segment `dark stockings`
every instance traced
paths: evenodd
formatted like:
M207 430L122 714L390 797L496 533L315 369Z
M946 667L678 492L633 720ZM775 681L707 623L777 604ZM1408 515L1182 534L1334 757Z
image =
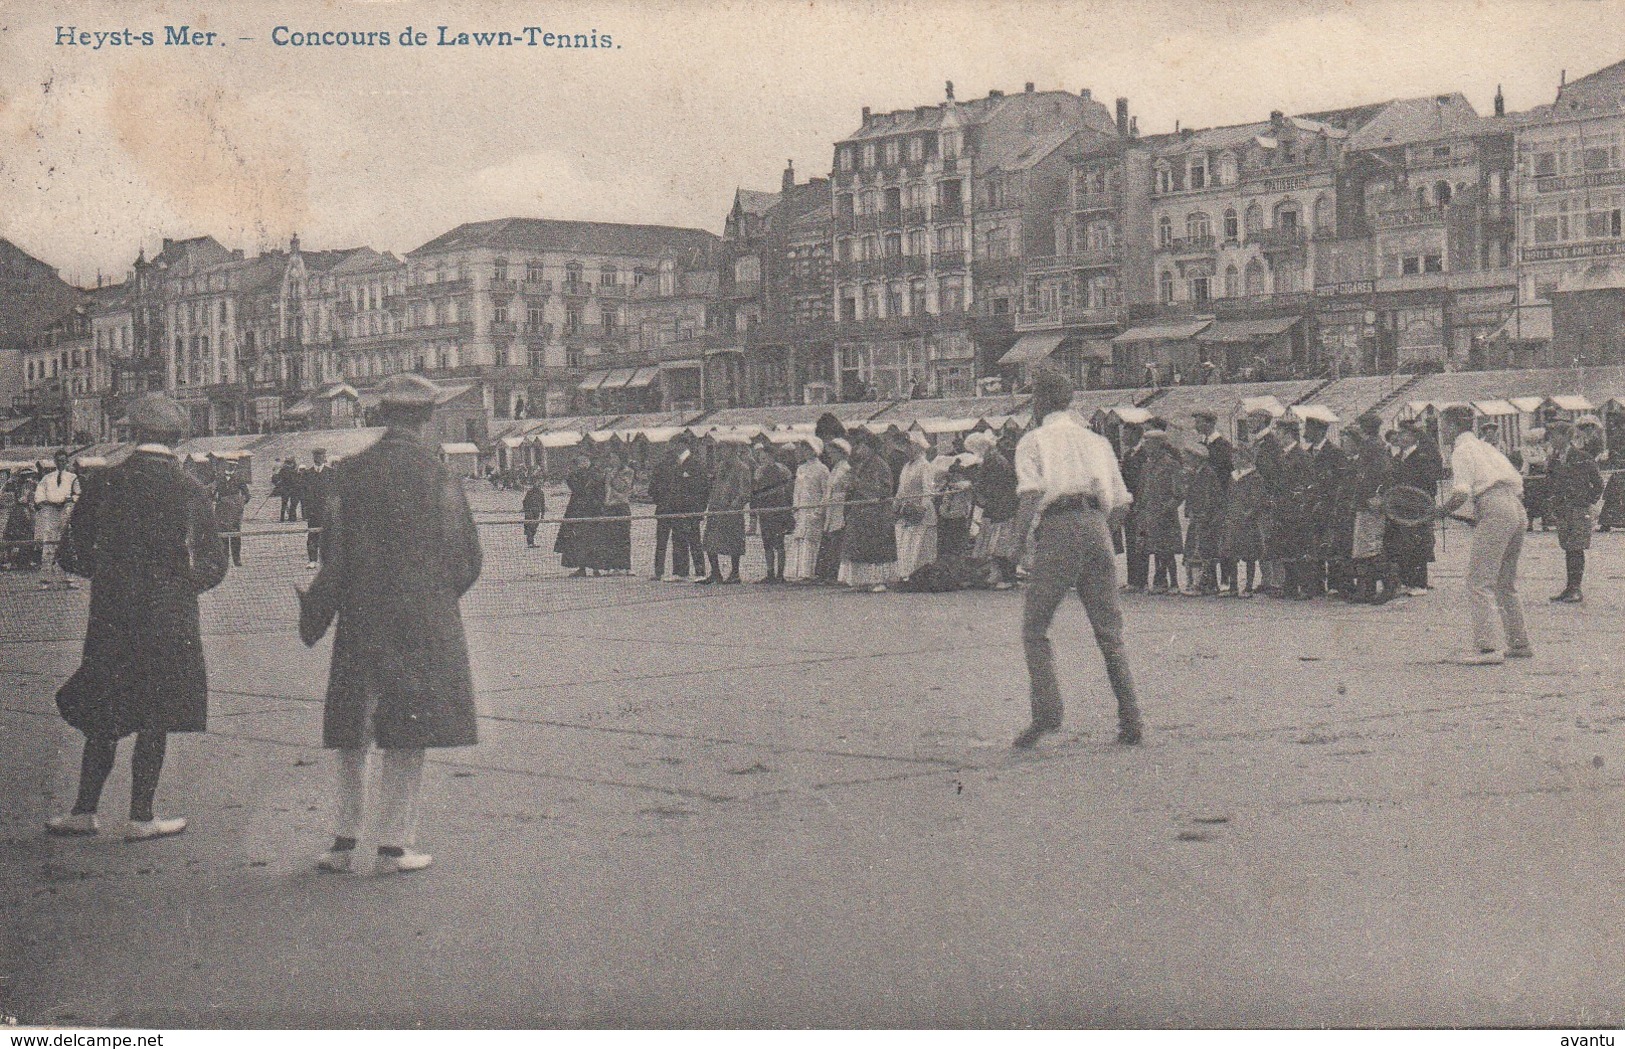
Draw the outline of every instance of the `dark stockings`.
M1567 590L1577 592L1581 590L1585 563L1585 551L1568 551L1565 555L1567 579Z
M143 732L137 734L132 761L132 787L129 819L143 823L153 818L153 804L166 752L167 734L162 732ZM87 737L83 751L78 798L72 812L76 814L96 813L104 785L114 765L118 739Z

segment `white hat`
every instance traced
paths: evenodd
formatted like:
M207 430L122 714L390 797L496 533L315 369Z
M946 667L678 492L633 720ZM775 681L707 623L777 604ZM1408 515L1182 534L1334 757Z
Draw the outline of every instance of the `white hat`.
M931 443L927 437L922 433L918 431L909 431L908 436L909 442L916 447L923 449L930 449Z
M849 441L843 437L836 437L829 442L831 446L840 450L844 454L851 455L852 447Z

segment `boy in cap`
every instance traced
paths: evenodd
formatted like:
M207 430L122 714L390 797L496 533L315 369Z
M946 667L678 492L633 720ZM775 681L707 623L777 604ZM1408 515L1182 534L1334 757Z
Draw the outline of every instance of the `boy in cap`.
M1153 419L1145 433L1148 456L1144 466L1135 518L1139 541L1143 550L1151 554L1153 565L1148 593L1159 597L1179 590L1176 559L1184 550L1184 541L1179 519L1179 509L1185 498L1183 467L1169 443L1167 431Z
M1244 445L1236 449L1234 457L1235 467L1225 496L1221 553L1228 568L1228 596L1250 598L1254 596L1255 570L1264 553L1264 524L1268 495L1263 478L1255 468L1253 447ZM1245 589L1241 588L1241 565L1245 562Z
M219 584L227 570L225 550L218 537L211 495L181 465L171 447L188 429L189 417L179 404L160 392L140 394L126 412L136 449L121 464L95 473L85 488L63 548L63 568L91 580L90 610L81 665L57 693L57 706L65 721L85 735L77 801L70 814L49 820L45 830L54 835L98 834L97 807L121 737L135 734L127 842L177 835L188 826L184 817L157 817L153 805L170 734L206 730L208 691L197 596Z
M379 442L334 469L324 523L328 556L307 592L300 592L300 637L313 646L337 619L323 720L323 746L338 751L336 786L338 814L333 844L316 865L323 871L347 872L365 820L368 755L374 744L383 751L376 873L385 874L422 870L432 858L415 850L418 799L426 748L471 746L478 741L469 659L458 601L479 577L483 555L462 486L429 446L428 428L437 388L422 376L400 372L381 384L378 414L387 428Z

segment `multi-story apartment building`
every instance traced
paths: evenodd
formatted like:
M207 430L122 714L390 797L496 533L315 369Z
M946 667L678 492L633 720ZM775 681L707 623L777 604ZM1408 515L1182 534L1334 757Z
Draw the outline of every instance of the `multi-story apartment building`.
M717 236L702 230L660 226L513 218L462 225L406 254L407 274L399 302L405 317L404 333L419 344L424 370L431 375L484 378L488 408L497 419L511 418L522 403L529 415L568 414L579 399L582 375L630 352L625 307L639 281L658 274L665 258L681 271L713 268Z
M1029 256L1025 261L1025 287L1015 325L1019 338L998 363L1014 389L1026 385L1033 365L1046 360L1065 369L1080 388L1110 385L1113 379L1111 338L1121 333L1128 318L1128 305L1153 300L1152 264L1153 251L1151 146L1140 141L1125 99L1117 99L1117 137L1071 156L1064 206L1053 215L1055 254Z
M628 348L599 363L613 366L589 370L577 385L579 407L594 413L611 414L662 411L697 411L709 403L705 391L706 374L716 361L733 358L707 355L719 346L732 346L734 341L715 338L708 329L718 297L717 272L709 269L681 270L672 258L663 259L656 275L641 280L633 289L624 309Z
M1540 314L1550 306L1551 364L1614 362L1625 360L1625 153L1625 61L1560 86L1554 103L1522 115L1516 134L1521 299L1534 309L1520 311L1519 321L1540 329Z
M1484 366L1493 362L1491 339L1512 314L1516 297L1511 171L1513 127L1498 96L1495 118L1481 119L1463 96L1454 94L1388 102L1350 134L1339 179L1338 239L1322 246L1315 273L1319 334L1317 361L1337 374Z
M833 391L833 348L828 329L832 298L830 264L831 204L829 179L816 178L797 185L793 164L787 163L778 194L739 189L725 226L718 271L718 293L713 314L716 337L705 382L711 407L789 404L829 400Z
M860 129L836 144L833 176L836 385L841 398L971 392L979 357L987 368L1004 355L1014 338L1012 318L1021 295L1021 259L1047 240L1054 255L1052 214L1065 192L1070 156L1086 138L1108 139L1118 135L1111 112L1088 95L1027 89L1011 97L995 90L983 99L957 102L950 82L943 103L876 115L865 109Z
M328 274L333 283L333 318L328 345L336 376L352 381L372 380L419 367L420 359L413 340L407 335L404 299L407 277L407 265L392 254L359 247L333 266Z
M99 394L94 384L95 367L92 346L88 297L83 299L38 331L30 339L24 350L24 388L13 400L13 413L28 421L18 429L36 444L88 443L99 436L102 428Z
M61 279L54 267L32 256L7 240L0 239L0 406L9 412L0 422L0 438L12 444L31 439L35 419L25 411L41 395L31 392L43 381L40 371L61 365L54 352L47 354L47 334L83 303L84 293ZM56 428L66 429L65 421Z

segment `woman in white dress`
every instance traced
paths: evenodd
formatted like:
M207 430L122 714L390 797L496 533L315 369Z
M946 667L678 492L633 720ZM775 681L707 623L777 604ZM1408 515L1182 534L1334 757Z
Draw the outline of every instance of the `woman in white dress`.
M900 472L895 504L897 520L897 571L900 579L908 579L916 569L935 560L937 555L936 471L927 457L929 443L923 435L916 432L909 435L911 459Z
M816 576L816 567L824 532L831 475L829 468L819 459L822 443L816 436L797 446L800 462L796 472L793 491L794 521L793 543L788 574L791 581L799 583L812 582Z

